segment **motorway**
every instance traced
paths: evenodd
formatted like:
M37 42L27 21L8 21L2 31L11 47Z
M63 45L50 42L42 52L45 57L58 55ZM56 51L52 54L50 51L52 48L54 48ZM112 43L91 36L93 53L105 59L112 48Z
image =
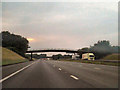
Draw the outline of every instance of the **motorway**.
M116 66L100 65L96 64L92 64L73 62L63 61L45 60L37 60L35 61L34 61L23 63L13 65L5 66L2 68L3 72L2 80L1 80L3 89L4 88L118 88L118 67Z

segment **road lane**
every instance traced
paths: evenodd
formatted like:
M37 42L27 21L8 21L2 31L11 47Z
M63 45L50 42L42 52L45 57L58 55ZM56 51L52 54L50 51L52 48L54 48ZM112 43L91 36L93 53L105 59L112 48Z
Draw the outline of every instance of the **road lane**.
M82 81L77 81L71 78L69 73L67 73L67 74L63 72L58 70L60 68L56 68L49 64L45 61L39 60L41 61L39 61L31 66L25 70L14 76L3 82L3 88L75 88L90 87L95 87L90 84L86 82Z
M35 63L37 62L34 62L20 69L9 75L1 79L0 82L1 83L8 79L21 72Z
M24 67L34 62L35 61L30 61L28 62L27 62L16 64L5 66L2 67L2 78L4 78L11 74Z
M3 88L96 88L117 88L118 86L117 80L118 81L117 67L106 66L104 65L96 65L81 63L72 62L60 61L49 60L47 61L43 60L39 60L34 64L30 66L30 67L26 69L14 76L3 82ZM95 68L99 68L100 69L95 69Z
M79 80L84 80L84 81L89 83L93 85L96 85L94 86L99 88L100 87L107 88L105 87L114 88L118 87L118 67L116 66L111 66L113 67L106 65L90 64L84 63L70 62L62 61L58 61L50 60L52 61L47 61L47 63L52 64L53 64L57 67L59 67L66 71L67 72L71 73L78 76L81 79Z

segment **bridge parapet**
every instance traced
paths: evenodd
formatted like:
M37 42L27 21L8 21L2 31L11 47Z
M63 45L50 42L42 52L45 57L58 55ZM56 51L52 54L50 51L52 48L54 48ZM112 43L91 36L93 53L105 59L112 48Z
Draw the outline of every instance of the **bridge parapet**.
M78 50L73 49L75 50L71 49L59 48L43 48L39 49L31 49L27 51L31 51L42 50L67 50L76 51Z
M35 49L29 50L25 53L29 53L40 52L60 52L73 53L78 53L78 50L67 49L61 48L48 48L44 49Z

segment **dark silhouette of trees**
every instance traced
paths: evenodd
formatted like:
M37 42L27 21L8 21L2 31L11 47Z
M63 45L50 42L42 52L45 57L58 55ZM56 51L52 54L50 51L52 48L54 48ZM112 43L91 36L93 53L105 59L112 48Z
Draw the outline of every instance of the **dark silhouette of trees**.
M23 56L25 56L25 52L27 51L29 42L28 41L27 39L19 35L11 34L10 32L6 31L2 31L0 34L1 36L2 34L2 46L7 48Z
M51 57L55 60L62 58L62 55L60 54L56 54L58 55L54 55Z
M59 59L72 59L72 55L68 55L56 54L58 55L54 55L53 54L52 59L56 60Z
M95 45L90 47L90 52L93 52L95 54L96 58L99 58L97 59L102 58L107 55L112 54L111 50L112 52L112 46L111 46L109 41L104 40L102 41L98 41L98 42L94 44Z
M88 47L90 48L86 47L78 50L79 52L83 51L83 53L90 52L94 53L96 57L96 59L99 59L105 57L107 55L114 53L120 53L118 51L120 50L120 46L111 46L109 41L105 40L101 40L103 41L99 41L92 46ZM82 54L81 52L80 54Z

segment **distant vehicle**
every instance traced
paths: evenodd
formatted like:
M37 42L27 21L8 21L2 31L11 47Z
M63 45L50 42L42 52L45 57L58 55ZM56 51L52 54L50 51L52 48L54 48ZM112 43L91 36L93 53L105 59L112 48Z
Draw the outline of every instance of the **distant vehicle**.
M79 55L72 55L72 59L78 60L80 58Z
M83 54L82 55L82 59L85 60L95 60L95 55L92 53L85 53Z

